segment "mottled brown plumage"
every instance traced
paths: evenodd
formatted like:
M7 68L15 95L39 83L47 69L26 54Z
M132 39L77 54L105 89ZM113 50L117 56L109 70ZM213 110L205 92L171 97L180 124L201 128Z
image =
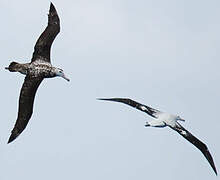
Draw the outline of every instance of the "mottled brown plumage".
M20 92L19 102L18 115L15 125L11 133L8 143L12 142L16 138L19 136L26 127L31 117L33 111L33 107L35 95L38 88L40 84L44 78L49 78L57 76L63 77L65 79L69 81L70 80L64 76L63 70L52 66L50 62L50 52L51 46L55 38L60 31L60 21L54 5L51 2L48 18L48 24L45 30L40 36L35 44L33 56L30 63L21 64L16 62L12 62L6 69L12 72L19 72L26 75L23 85Z

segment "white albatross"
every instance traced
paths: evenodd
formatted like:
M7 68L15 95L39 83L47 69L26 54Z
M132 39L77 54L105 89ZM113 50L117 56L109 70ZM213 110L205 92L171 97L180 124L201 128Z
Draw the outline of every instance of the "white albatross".
M208 161L217 176L217 171L212 157L209 151L207 146L178 123L178 121L186 121L183 119L179 117L181 116L174 115L157 110L145 105L139 103L130 99L122 98L101 98L97 100L102 100L120 102L126 104L138 109L146 113L154 118L156 118L156 120L154 120L147 122L145 126L158 127L163 127L167 126L178 132L178 133L190 142L200 150Z

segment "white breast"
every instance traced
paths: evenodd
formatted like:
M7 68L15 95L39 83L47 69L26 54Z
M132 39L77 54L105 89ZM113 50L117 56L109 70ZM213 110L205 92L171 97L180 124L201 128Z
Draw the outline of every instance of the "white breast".
M159 113L158 120L160 120L164 122L168 125L172 127L175 127L176 121L176 116L168 113L161 113L160 115Z

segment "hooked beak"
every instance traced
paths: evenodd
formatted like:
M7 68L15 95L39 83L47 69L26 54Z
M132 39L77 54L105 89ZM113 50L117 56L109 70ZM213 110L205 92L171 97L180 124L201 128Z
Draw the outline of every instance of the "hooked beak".
M68 81L69 81L71 80L64 75L66 74L62 74L62 76L61 77Z
M179 118L179 121L181 121L185 122L185 119Z

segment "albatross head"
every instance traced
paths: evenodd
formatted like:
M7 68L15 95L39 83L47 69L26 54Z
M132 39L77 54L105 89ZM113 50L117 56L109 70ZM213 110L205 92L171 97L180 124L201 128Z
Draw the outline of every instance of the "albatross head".
M179 116L176 116L176 121L181 121L185 122L186 121Z
M53 71L55 71L55 75L63 78L68 81L70 81L70 79L66 77L62 69L58 68L54 68L56 69Z

